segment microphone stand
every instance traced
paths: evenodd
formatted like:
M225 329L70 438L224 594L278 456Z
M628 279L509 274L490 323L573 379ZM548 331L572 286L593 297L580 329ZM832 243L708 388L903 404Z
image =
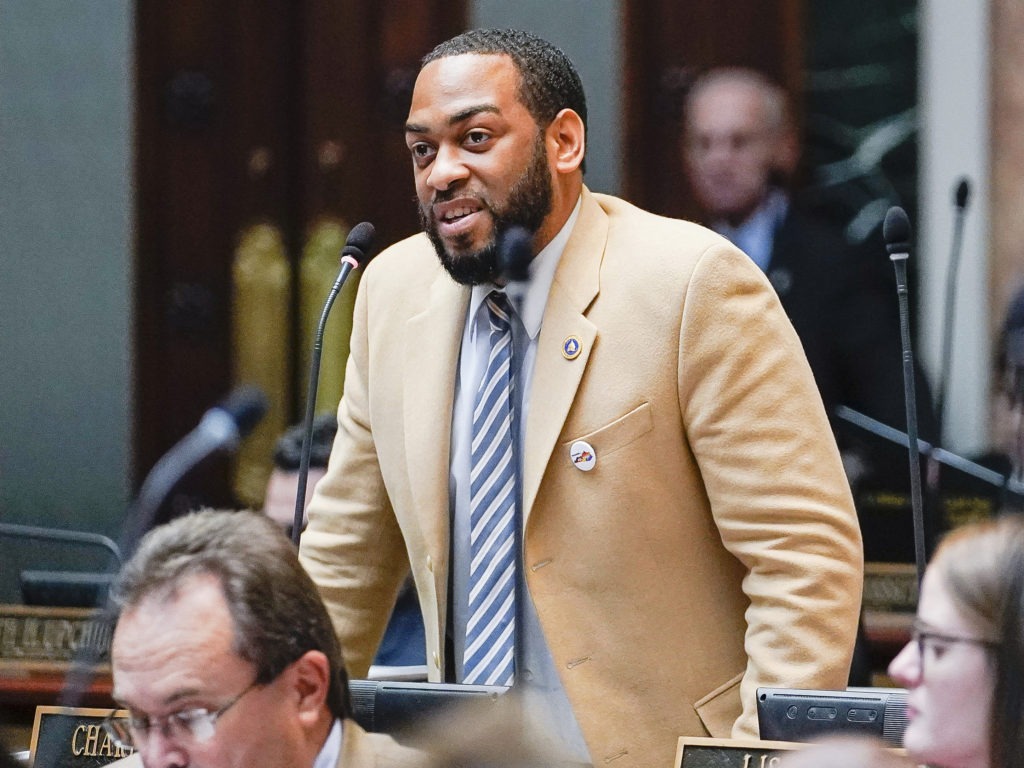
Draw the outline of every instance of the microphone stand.
M322 352L323 339L330 311L336 298L351 272L365 262L376 235L373 225L365 221L352 228L342 250L340 271L326 299L315 335L313 345L305 414L303 422L303 436L291 538L294 545L298 547L305 515L306 492L312 444L312 434Z
M952 340L956 303L956 290L962 246L966 207L969 197L970 186L967 177L962 177L958 182L954 195L954 226L947 274L940 374L936 400L936 427L935 446L944 446L944 435L946 400L951 374L952 350ZM926 464L926 495L929 508L939 520L945 518L941 493L941 465L930 455Z
M268 405L265 395L256 387L242 387L231 393L223 402L207 411L201 419L199 425L162 456L146 477L136 499L129 509L122 528L120 550L130 557L141 538L153 524L164 501L176 484L194 467L217 450L233 450L265 414ZM106 649L83 642L76 650L62 690L59 703L65 707L77 707L94 676L94 669ZM113 631L117 616L117 608L108 594L100 606L95 621Z
M907 261L909 257L910 224L905 211L897 206L890 208L884 220L883 231L887 249L894 267L898 297L903 355L903 373L908 442L915 553L918 583L923 579L926 560L923 504L921 480L913 353L911 344L907 279Z
M315 334L311 357L311 362L305 413L303 423L303 439L300 454L300 463L297 483L295 507L291 534L292 542L298 546L304 520L307 483L312 446L312 434L322 353L323 339L330 311L336 298L349 274L355 268L354 261L345 256L340 271L327 297Z
M916 442L919 455L923 455L945 467L957 470L971 477L1000 490L1002 503L1013 502L1019 504L1024 502L1024 481L1013 472L1007 476L919 438ZM892 443L906 448L910 448L910 440L907 432L903 432L844 405L839 405L834 412L842 420Z
M521 690L526 663L525 642L526 602L529 598L526 586L525 539L525 523L523 495L523 452L522 405L525 393L522 376L522 364L526 355L516 355L516 324L512 322L512 339L510 363L513 391L511 402L512 440L512 456L515 478L514 523L514 537L516 572L514 583L515 618L514 645L514 671L513 684L509 692L516 696ZM532 258L532 234L518 225L501 234L499 245L499 267L506 282L506 292L513 306L515 314L521 321L523 300L530 279L528 266ZM516 708L517 724L521 730L526 724L521 711L522 701L510 701ZM526 735L524 730L521 737L525 746Z
M959 181L955 194L955 213L953 235L946 285L945 302L945 314L943 331L941 372L938 387L936 413L937 425L936 444L943 445L943 429L945 418L945 403L951 368L952 335L954 322L957 280L962 246L966 207L969 196L969 183L965 177Z

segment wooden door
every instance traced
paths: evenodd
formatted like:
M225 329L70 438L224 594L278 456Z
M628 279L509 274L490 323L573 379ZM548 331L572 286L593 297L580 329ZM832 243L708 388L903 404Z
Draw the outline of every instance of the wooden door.
M410 171L401 130L419 58L438 42L463 30L466 16L463 0L423 0L414 14L399 0L236 0L212 3L201 0L149 0L136 4L136 225L134 371L134 471L136 487L160 456L197 424L203 412L226 394L232 386L232 262L241 234L254 224L265 223L279 233L290 270L294 271L307 233L322 217L335 217L351 225L366 219L377 225L380 242L392 242L417 230ZM228 505L237 503L229 481L230 463L223 459L207 462L183 482L170 503L176 512L199 504ZM289 393L285 407L289 422L298 419L304 405L297 351L289 358ZM294 314L287 320L293 351L307 340L298 338Z

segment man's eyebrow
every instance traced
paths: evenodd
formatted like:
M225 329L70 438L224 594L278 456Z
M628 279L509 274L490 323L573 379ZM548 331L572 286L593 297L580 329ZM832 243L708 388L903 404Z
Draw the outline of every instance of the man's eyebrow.
M485 104L471 106L457 112L450 116L447 121L448 126L455 125L478 114L487 113L500 114L501 111L497 105L487 103ZM430 133L429 127L423 125L412 123L406 123L405 128L405 133Z
M163 699L161 703L162 706L172 706L183 699L192 697L201 694L200 688L194 687L179 689ZM121 692L114 690L110 696L119 709L134 710L132 704L123 697Z

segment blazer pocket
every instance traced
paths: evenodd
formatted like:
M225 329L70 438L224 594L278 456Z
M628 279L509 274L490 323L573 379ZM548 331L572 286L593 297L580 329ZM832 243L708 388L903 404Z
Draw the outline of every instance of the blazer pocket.
M739 689L743 674L741 672L697 701L693 706L710 736L716 738L730 738L733 726L742 713L742 704L740 700Z
M580 440L590 443L599 455L606 456L636 440L651 430L653 426L652 408L649 402L645 402L605 426L586 434L576 437L564 443L567 447Z

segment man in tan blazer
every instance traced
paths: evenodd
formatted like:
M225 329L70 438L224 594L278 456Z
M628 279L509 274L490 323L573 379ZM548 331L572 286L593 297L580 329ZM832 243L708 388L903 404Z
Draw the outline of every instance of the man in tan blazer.
M264 768L413 768L427 764L426 755L398 744L386 734L365 733L353 719L346 674L331 622L311 580L299 564L293 545L271 520L254 512L207 512L185 516L150 532L120 574L112 592L119 614L110 650L115 699L129 717L109 716L103 726L118 745L137 751L117 765L151 768L183 768L187 766Z
M523 563L518 572L529 597L515 640L525 645L526 668L516 671L516 687L536 694L527 709L530 738L551 738L554 754L568 762L650 767L670 764L678 735L756 735L755 690L760 684L829 689L845 686L861 598L862 558L858 525L836 447L799 342L762 272L726 240L694 224L652 216L612 196L593 194L582 184L586 109L579 78L563 53L530 34L476 29L443 44L428 55L417 79L406 130L425 233L396 244L371 263L360 285L339 427L327 475L317 486L299 556L325 598L353 675L365 674L402 580L411 565L425 622L430 679L464 679L459 635L466 628L466 401L481 378L473 332L484 295L504 282L496 266L495 245L505 227L524 224L532 236L531 279L517 314L521 363Z

